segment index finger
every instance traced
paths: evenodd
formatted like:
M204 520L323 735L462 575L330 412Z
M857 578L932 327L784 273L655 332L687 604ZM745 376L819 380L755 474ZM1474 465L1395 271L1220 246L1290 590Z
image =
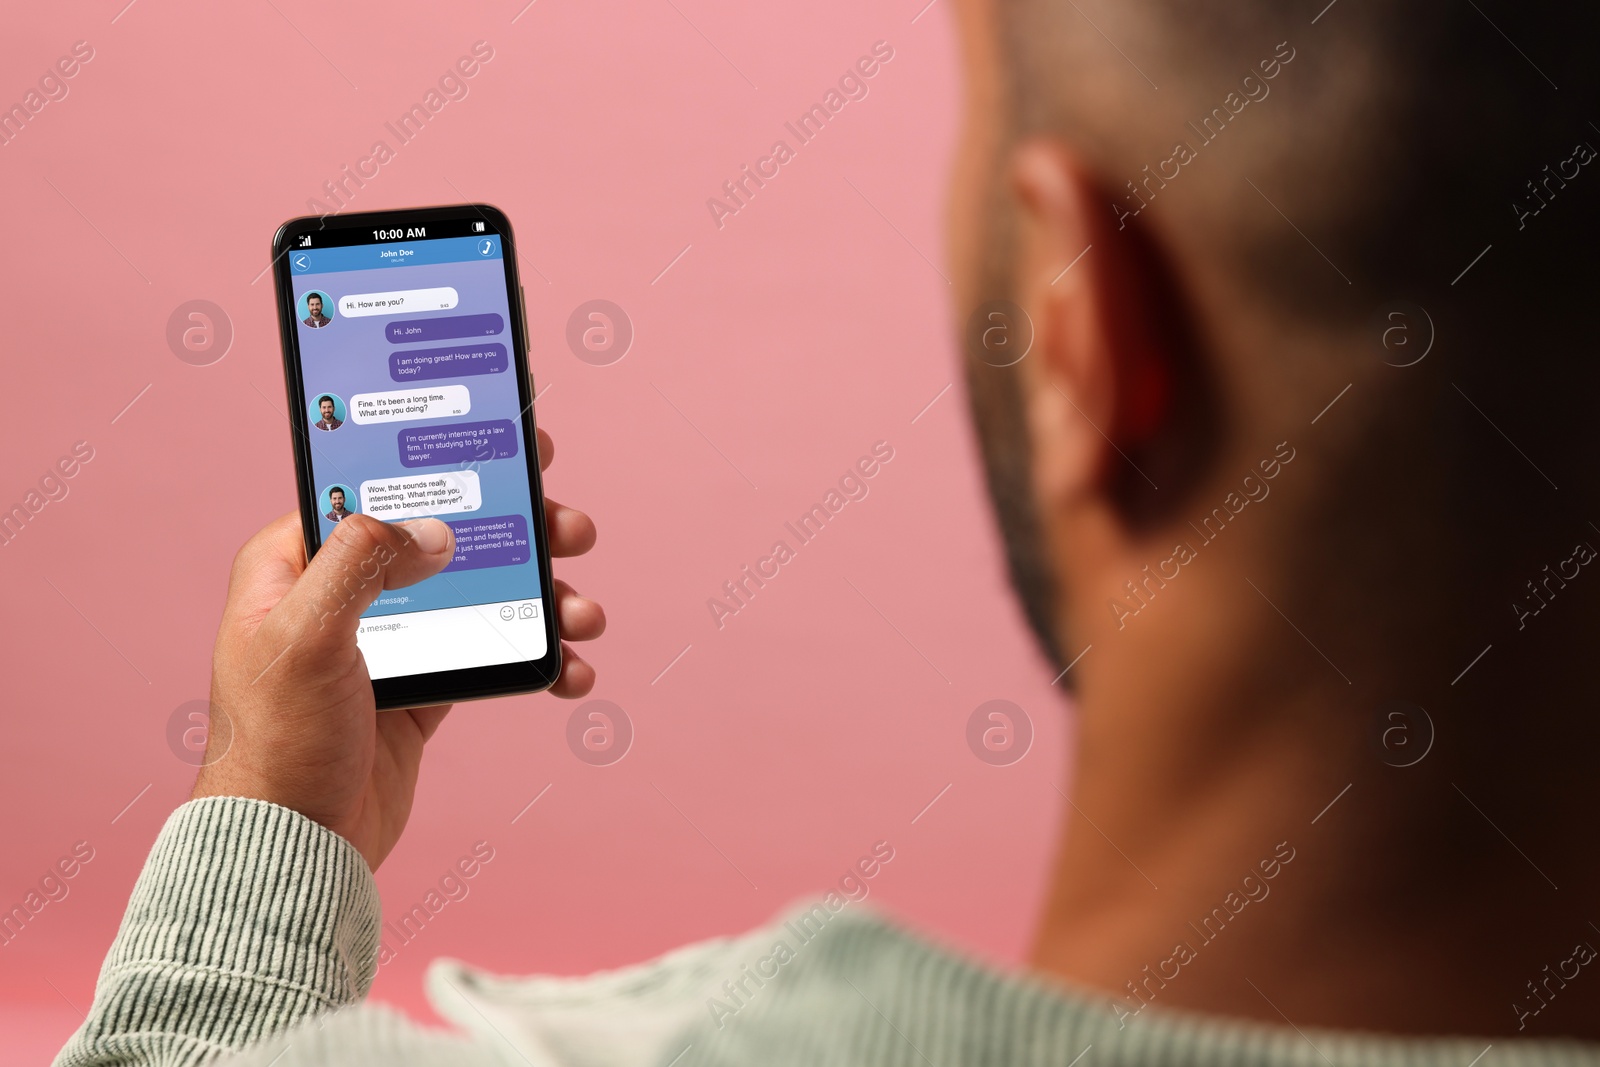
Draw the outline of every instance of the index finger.
M295 511L278 517L251 537L236 554L231 571L225 613L236 618L259 620L286 594L306 568L307 562L299 512Z
M549 434L541 428L536 428L536 441L541 473L548 468L553 460L554 452L554 445L553 440Z

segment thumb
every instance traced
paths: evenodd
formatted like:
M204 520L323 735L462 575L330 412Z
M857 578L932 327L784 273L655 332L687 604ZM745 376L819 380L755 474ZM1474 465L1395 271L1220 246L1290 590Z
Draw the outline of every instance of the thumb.
M276 629L282 638L292 640L317 634L337 642L353 641L360 615L371 606L382 591L408 586L440 572L454 558L454 532L441 520L429 518L391 525L358 513L340 522L305 570L264 622L264 628Z

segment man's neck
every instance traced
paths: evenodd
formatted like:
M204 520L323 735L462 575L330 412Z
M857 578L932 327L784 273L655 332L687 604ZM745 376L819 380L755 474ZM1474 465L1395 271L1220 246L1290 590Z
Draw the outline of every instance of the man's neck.
M1541 663L1508 658L1478 669L1473 687L1449 687L1450 672L1423 650L1393 661L1394 632L1366 646L1285 593L1270 605L1220 559L1173 582L1122 628L1080 620L1077 631L1092 648L1080 665L1075 779L1062 824L1063 841L1032 958L1036 968L1107 994L1109 1012L1133 1027L1147 1011L1178 1007L1274 1023L1406 1033L1600 1038L1600 960L1584 967L1570 962L1581 942L1600 949L1600 907L1590 906L1600 886L1590 846L1566 828L1592 825L1596 796L1581 765L1593 737L1559 737L1551 721L1525 717L1531 709L1567 706L1595 686L1572 678L1577 649L1537 646ZM1430 720L1388 716L1396 695L1430 701ZM1301 628L1317 634L1331 662Z

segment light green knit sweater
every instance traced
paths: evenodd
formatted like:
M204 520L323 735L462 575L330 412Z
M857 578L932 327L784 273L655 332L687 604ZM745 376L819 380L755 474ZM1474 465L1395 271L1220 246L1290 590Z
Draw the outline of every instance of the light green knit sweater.
M878 1064L931 1067L979 1064L1103 1067L1316 1067L1600 1065L1600 1046L1560 1041L1412 1040L1228 1023L1150 1009L1122 1026L1105 1001L975 967L848 905L832 915L818 908L804 925L786 924L677 951L653 963L585 979L499 979L451 962L436 962L427 979L434 1006L459 1032L428 1031L385 1009L359 1005L375 977L380 903L366 862L346 841L294 812L260 801L213 797L183 805L169 819L151 853L100 976L92 1013L55 1062L59 1065L179 1065L221 1056L240 1064L529 1065L536 1067L685 1067L712 1065Z

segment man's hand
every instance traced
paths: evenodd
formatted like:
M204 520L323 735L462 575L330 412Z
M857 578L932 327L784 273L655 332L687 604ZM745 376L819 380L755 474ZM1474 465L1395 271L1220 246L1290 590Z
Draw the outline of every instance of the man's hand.
M236 557L214 656L207 761L196 782L193 798L222 795L268 800L300 812L352 842L375 870L398 840L410 812L423 746L449 710L448 706L377 713L368 671L355 639L359 618L382 591L407 586L439 572L453 556L451 529L435 518L390 525L357 513L339 524L308 566L298 514L286 514L249 540ZM604 632L602 607L556 580L553 593L562 638L589 641ZM595 540L595 526L585 514L548 501L545 512L552 556L573 556L589 551ZM582 697L594 686L594 670L564 644L562 674L550 691L561 697ZM548 467L554 451L549 436L537 431L541 468Z

